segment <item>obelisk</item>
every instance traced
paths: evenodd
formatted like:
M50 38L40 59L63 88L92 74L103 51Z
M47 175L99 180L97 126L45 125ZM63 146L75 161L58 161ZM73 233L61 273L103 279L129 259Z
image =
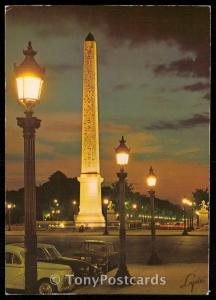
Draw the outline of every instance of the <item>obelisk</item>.
M79 227L82 225L90 227L104 227L104 218L102 212L101 189L101 184L104 180L100 175L99 146L99 136L98 113L98 96L97 73L97 63L96 42L92 34L90 32L85 40L84 45L83 89L82 118L82 147L81 170L81 174L78 179L80 183L80 211L76 220L76 226Z

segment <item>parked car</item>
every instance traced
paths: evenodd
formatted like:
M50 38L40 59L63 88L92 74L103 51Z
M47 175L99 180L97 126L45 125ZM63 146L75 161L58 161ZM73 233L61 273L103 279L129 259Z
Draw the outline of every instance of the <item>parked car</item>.
M38 294L52 294L54 293L71 291L75 288L75 284L69 284L68 275L74 275L74 274L70 267L64 264L60 264L41 262L37 262L37 286ZM6 290L25 290L25 252L24 247L16 245L11 244L7 244L5 247L5 284ZM52 284L50 279L54 275L59 276L60 280L55 283L57 284Z
M80 259L87 261L98 266L102 268L103 272L107 273L107 271L111 270L117 266L118 258L118 252L116 252L112 243L110 242L103 241L97 240L85 240L81 245L80 249L74 253L74 257Z
M49 263L62 264L70 266L73 272L75 277L80 277L82 278L86 276L87 277L96 277L100 276L102 273L102 269L86 261L81 260L62 256L55 246L53 245L42 243L37 243L37 257L38 261L41 261ZM16 245L20 245L23 246L23 243L16 243Z

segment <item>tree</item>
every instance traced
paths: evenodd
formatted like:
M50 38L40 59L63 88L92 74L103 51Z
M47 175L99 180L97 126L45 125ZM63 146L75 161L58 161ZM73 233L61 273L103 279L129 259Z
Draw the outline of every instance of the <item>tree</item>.
M54 205L54 199L58 199L59 205L58 209L62 212L58 217L67 220L72 220L75 212L72 205L72 200L76 200L77 204L77 208L79 205L80 185L77 178L68 178L65 174L58 170L49 177L48 181L36 187L36 208L37 220L43 220L44 213L50 213ZM6 191L6 199L12 203L16 204L13 214L12 218L12 222L23 223L24 219L24 188L22 188L17 191Z

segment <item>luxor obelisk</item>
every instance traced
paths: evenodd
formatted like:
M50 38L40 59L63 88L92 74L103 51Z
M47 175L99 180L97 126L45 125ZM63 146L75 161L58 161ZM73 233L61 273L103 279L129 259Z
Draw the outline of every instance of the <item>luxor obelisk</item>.
M104 180L100 175L99 146L99 137L98 114L98 97L97 74L97 63L96 42L92 34L89 33L84 43L83 91L82 122L82 150L81 173L80 177L78 179L80 183L80 211L76 220L76 226L87 225L90 227L104 227L104 218L102 212L101 189L101 184Z

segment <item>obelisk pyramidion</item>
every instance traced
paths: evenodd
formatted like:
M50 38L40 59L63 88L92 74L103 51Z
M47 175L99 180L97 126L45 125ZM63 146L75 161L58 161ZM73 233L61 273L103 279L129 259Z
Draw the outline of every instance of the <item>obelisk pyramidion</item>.
M80 211L76 220L76 226L87 225L90 227L104 227L104 218L102 212L101 189L101 184L104 180L100 175L99 146L99 137L98 114L98 97L97 74L97 63L96 42L92 34L90 32L85 40L84 45L83 92L82 121L82 151L81 174L78 178L80 185Z

